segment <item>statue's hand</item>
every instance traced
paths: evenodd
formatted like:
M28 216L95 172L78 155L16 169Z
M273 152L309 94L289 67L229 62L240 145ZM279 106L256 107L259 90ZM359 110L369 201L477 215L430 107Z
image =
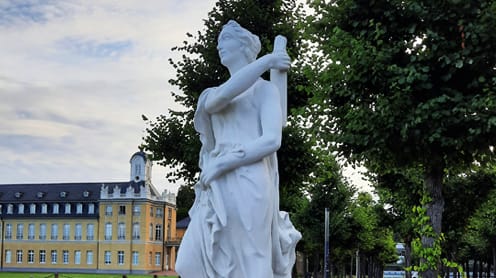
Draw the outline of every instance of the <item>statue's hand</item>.
M290 68L291 63L291 59L285 51L277 51L270 54L269 54L271 59L269 60L271 61L270 68L279 70L286 71Z
M228 168L226 166L225 157L223 156L217 156L219 157L215 157L211 158L206 168L201 172L200 177L200 182L204 184L205 185L210 185L211 182L216 179L222 175L226 172Z

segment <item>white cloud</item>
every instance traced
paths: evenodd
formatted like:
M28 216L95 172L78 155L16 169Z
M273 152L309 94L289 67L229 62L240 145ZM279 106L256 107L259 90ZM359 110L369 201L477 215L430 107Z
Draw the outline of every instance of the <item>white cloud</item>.
M80 0L64 1L34 1L9 1L0 3L0 31L2 35L0 67L0 157L0 183L125 180L129 178L129 159L140 143L144 124L141 119L141 113L153 118L175 106L169 92L174 89L166 82L176 74L168 63L167 58L178 58L178 53L171 52L171 48L180 44L186 37L185 32L195 32L203 27L203 21L215 1L196 0L192 1L160 0L142 2L132 0L84 1ZM156 165L154 169L154 183L161 188L165 188L164 169Z

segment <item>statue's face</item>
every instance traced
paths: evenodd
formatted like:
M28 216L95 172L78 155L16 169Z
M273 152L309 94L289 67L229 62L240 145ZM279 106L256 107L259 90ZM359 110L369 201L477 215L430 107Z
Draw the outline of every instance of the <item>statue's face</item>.
M244 56L243 51L243 45L233 30L224 29L219 36L217 48L221 62L225 66L227 67L233 63L237 59L242 59Z

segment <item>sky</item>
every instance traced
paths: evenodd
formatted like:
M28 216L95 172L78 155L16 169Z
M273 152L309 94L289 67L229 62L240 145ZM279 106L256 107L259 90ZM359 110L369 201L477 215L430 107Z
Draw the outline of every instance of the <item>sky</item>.
M101 182L125 181L130 179L130 156L138 151L146 126L140 115L145 115L150 119L167 112L169 108L180 109L171 96L171 91L179 91L167 82L175 76L175 72L168 62L169 57L178 61L180 53L171 51L172 47L179 46L187 39L186 32L195 33L203 28L203 21L214 6L214 0L0 0L0 184L18 183ZM169 184L164 177L168 169L155 164L152 169L152 183L161 191L165 189L176 193L178 185ZM363 184L356 172L349 169L344 171L355 183Z
M188 32L194 33L203 28L203 21L215 4L215 0L63 0L0 0L0 183L105 182L130 180L130 158L142 142L145 126L141 116L143 114L152 119L172 108L177 108L169 92L178 90L167 83L175 76L175 72L168 62L168 58L179 59L179 53L170 51L172 47L181 45ZM165 189L176 191L177 185L169 185L164 178L166 169L155 164L152 169L153 184L161 191Z

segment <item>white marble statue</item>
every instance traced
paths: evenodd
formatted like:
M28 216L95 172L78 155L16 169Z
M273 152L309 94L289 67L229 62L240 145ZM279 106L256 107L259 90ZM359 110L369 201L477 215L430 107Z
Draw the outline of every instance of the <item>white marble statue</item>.
M295 246L301 235L292 225L286 212L279 211L278 170L276 152L280 146L285 113L281 107L281 93L273 83L262 79L261 75L269 69L288 70L291 61L285 51L277 51L256 59L261 46L258 37L231 20L223 28L218 38L218 50L221 62L229 70L231 78L218 87L208 88L201 94L194 120L195 128L199 133L202 144L199 162L201 170L200 180L195 187L196 199L190 211L191 221L179 249L176 270L182 278L290 278L295 259Z

